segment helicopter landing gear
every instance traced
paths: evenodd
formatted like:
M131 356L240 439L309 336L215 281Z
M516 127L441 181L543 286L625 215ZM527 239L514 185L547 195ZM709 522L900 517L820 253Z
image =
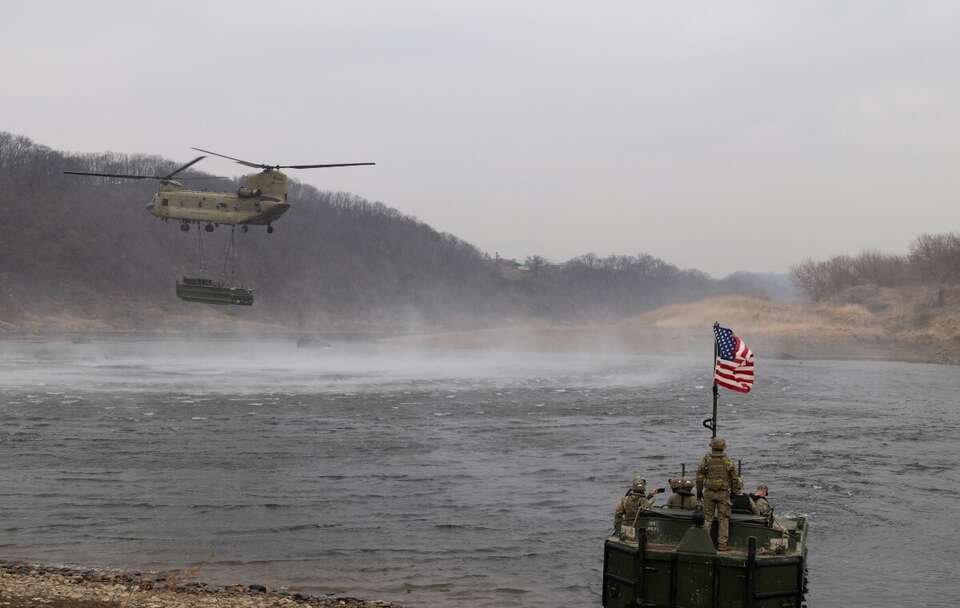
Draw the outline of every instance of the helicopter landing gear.
M268 234L272 234L274 232L274 228L270 225L268 225L266 230Z
M180 230L185 232L189 231L190 227L188 223L184 222L180 224Z
M213 224L208 223L204 228L206 232L213 232L214 230L214 228Z

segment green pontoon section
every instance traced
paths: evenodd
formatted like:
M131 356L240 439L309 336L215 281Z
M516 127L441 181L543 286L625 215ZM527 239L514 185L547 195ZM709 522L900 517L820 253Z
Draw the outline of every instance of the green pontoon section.
M222 305L242 305L249 306L253 304L254 298L253 290L241 287L233 287L208 279L183 277L176 285L176 294L180 299L191 302Z
M763 517L735 513L731 516L729 552L715 552L707 531L694 525L692 510L653 509L642 513L637 522L634 538L627 540L614 536L607 538L604 549L602 601L605 608L645 607L650 608L799 608L804 607L807 527L805 517L778 519L775 528Z

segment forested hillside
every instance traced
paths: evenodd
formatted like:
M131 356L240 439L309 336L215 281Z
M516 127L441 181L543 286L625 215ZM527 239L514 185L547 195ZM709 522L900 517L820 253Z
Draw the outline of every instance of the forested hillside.
M615 319L666 304L739 290L763 295L765 281L740 275L719 282L697 271L686 271L648 255L599 257L588 254L556 265L534 255L522 263L492 258L472 245L383 205L348 194L326 192L292 181L289 196L292 207L269 236L260 226L243 235L238 231L237 279L258 291L255 307L226 309L180 302L173 293L176 277L199 273L199 231L180 232L175 223L162 223L144 210L156 188L154 180L126 181L62 175L64 170L159 174L172 170L178 164L148 155L65 154L0 131L0 328L68 328L73 324L118 329L190 328L193 321L223 326L258 323L300 330L465 328L495 326L530 321L568 322ZM224 255L231 230L221 226L215 233L202 235L207 275L216 277L224 272ZM192 187L233 191L238 185L228 179L189 181Z

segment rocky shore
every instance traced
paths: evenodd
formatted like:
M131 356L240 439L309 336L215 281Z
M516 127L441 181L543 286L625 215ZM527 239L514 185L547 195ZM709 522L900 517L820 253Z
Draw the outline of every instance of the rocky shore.
M281 590L273 590L259 584L215 586L193 580L193 574L190 570L159 572L131 572L46 566L19 562L0 562L0 608L142 608L281 608L401 608L396 604L389 602L361 600L356 598L327 596L319 597Z

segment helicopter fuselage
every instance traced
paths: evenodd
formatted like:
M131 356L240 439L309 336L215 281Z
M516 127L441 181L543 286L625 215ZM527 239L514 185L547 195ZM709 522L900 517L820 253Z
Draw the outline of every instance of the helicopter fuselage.
M269 225L285 213L290 206L286 201L286 179L278 172L264 172L269 174L269 181L262 179L263 174L249 177L236 193L191 190L172 180L162 181L159 189L146 209L153 215L164 220L172 220L188 223L201 223L217 225Z

